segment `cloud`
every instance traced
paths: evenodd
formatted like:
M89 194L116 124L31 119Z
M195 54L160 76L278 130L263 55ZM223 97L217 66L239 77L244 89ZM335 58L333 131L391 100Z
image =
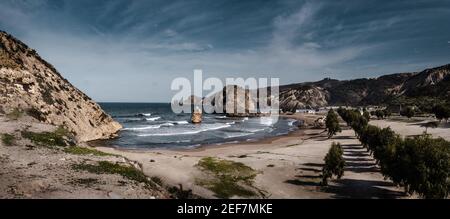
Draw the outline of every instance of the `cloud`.
M170 84L175 77L192 77L194 69L204 69L204 77L279 77L282 83L313 81L326 77L341 78L371 77L393 72L418 70L447 62L450 52L442 43L450 39L449 10L431 10L446 7L445 3L435 0L430 0L429 7L413 7L404 3L374 4L362 3L356 0L344 5L331 1L266 1L247 1L233 4L228 1L151 1L124 1L120 0L102 1L57 1L59 5L54 6L54 1L1 1L0 6L0 28L12 33L32 47L60 70L62 74L77 86L98 101L169 101L171 97Z

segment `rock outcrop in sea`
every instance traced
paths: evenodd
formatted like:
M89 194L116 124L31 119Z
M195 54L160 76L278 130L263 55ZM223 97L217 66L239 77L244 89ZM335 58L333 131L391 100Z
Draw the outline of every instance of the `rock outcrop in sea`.
M15 111L20 111L29 115L42 122L65 127L75 135L75 140L79 142L84 142L101 139L107 139L113 137L121 129L121 125L115 121L101 109L99 105L61 76L61 75L54 67L39 56L37 52L7 33L0 31L0 113L6 114Z

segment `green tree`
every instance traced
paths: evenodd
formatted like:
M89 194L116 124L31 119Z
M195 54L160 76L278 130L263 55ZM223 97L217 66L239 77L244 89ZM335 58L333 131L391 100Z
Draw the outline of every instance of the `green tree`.
M415 111L413 107L409 106L407 107L403 110L402 110L400 114L402 115L400 116L405 116L409 119L413 117L415 115Z
M446 106L442 104L440 104L433 107L432 111L435 115L436 117L440 122L444 119L448 121L448 119L450 116L450 107Z
M335 143L333 142L324 160L325 164L322 170L322 177L323 177L322 181L323 185L328 185L328 179L332 178L334 174L339 180L344 174L345 161L343 157L343 150L340 144L339 143Z
M380 110L377 110L375 113L378 119L382 119L386 116L385 115L384 111Z
M383 112L385 118L386 117L387 118L391 116L392 114L392 113L389 109L385 109L381 112Z
M433 128L433 129L438 127L438 125L439 125L437 121L430 121L432 122L428 122L422 125L424 128L425 126L425 132L423 133L428 134L428 128Z
M368 121L370 121L371 116L369 112L366 110L364 110L363 113L363 117Z
M342 131L340 126L339 123L338 116L334 111L332 108L328 113L327 117L326 118L326 127L328 131L328 134L329 138L330 138L336 134L337 132L341 132Z
M406 191L410 193L417 193L421 196L428 199L446 198L449 194L450 186L450 181L448 180L450 176L450 143L441 138L433 139L426 135L417 137L405 139L397 148L396 159L396 164L391 168L398 171L393 174L393 181L397 183L401 182L406 187Z

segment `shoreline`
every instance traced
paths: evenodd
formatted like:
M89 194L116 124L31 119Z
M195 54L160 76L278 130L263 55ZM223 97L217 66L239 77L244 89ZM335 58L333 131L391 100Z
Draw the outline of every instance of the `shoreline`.
M213 192L198 183L200 178L204 180L205 174L198 165L203 158L211 158L240 163L249 167L257 172L253 186L262 192L263 196L256 196L260 198L283 198L287 199L298 198L318 199L339 198L415 198L410 196L405 196L402 189L383 177L374 159L354 136L354 132L343 124L344 129L330 140L323 129L305 128L294 131L286 135L273 137L253 142L244 142L221 145L206 145L193 149L158 149L130 150L107 147L96 147L100 151L119 155L139 163L144 174L150 177L157 177L170 186L182 186L197 195L204 198L217 198ZM346 153L345 158L349 160L343 179L333 180L327 188L321 185L321 174L325 156L333 142L338 142L342 144ZM407 127L409 132L422 133L423 128L419 125L391 121L387 123L402 135L407 136L407 133L399 131ZM432 131L441 137L448 138L448 134L444 136L439 135L445 131L438 128ZM306 115L294 115L290 117L303 118ZM381 121L375 120L371 124L380 125Z
M245 140L247 141L241 140L243 141L238 140L230 142L208 144L204 144L196 146L183 146L178 148L170 147L148 148L127 148L112 144L110 145L105 145L103 140L88 142L85 144L88 146L97 148L98 147L103 147L112 148L119 151L136 152L140 152L142 153L156 151L164 151L187 152L204 151L209 149L220 148L243 146L248 145L250 146L256 144L261 145L270 145L274 142L282 141L283 143L286 139L284 138L292 138L304 134L305 128L296 127L296 129L291 131L288 133L277 136L272 136L253 139ZM308 118L301 114L294 114L292 115L281 115L279 116L285 119L293 119L297 121L297 122L301 121L305 122ZM310 117L317 118L324 115L309 115ZM311 118L308 119L311 120Z

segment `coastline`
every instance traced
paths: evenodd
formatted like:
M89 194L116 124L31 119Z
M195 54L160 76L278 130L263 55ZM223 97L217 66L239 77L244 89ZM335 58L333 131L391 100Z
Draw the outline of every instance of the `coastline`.
M370 198L406 198L400 188L385 180L377 168L375 162L355 138L353 131L347 128L332 139L329 139L323 129L304 128L284 135L253 142L245 142L223 145L206 145L193 149L166 149L134 150L119 149L108 147L96 147L101 151L116 154L139 163L143 172L150 177L157 177L170 186L176 186L181 185L195 194L205 198L217 198L215 193L198 184L199 179L204 179L205 173L198 167L199 161L207 157L241 163L257 171L253 186L262 192L259 198L309 198L313 199L322 198L330 198L355 197L355 192L357 197ZM332 142L339 142L350 151L356 151L362 156L360 161L354 162L361 166L348 167L350 171L346 171L344 179L333 182L325 189L320 185L323 160Z

